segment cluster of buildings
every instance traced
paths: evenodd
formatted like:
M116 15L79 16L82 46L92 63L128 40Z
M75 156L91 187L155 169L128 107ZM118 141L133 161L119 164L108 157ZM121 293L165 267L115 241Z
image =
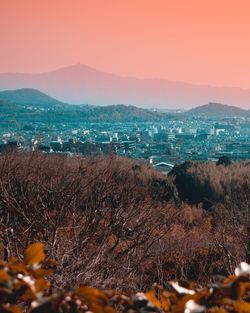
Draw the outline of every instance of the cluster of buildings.
M152 165L162 164L166 163L172 165L188 160L215 161L222 155L226 155L236 160L243 160L250 159L250 122L249 118L240 117L224 118L226 119L185 117L174 114L172 118L168 117L165 121L156 122L118 123L114 121L113 123L97 123L63 124L59 123L52 126L40 123L25 125L18 129L12 126L11 129L0 130L0 153L8 149L17 149L33 151L42 151L46 153L59 153L89 155L103 155L114 154L148 161Z

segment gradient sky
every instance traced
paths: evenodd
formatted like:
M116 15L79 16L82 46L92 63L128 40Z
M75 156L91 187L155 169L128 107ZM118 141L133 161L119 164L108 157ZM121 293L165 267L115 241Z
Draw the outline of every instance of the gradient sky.
M164 78L202 84L236 86L244 88L250 88L250 0L244 0L0 0L0 72L42 72L73 64L80 63L86 64L101 70L126 76L149 77Z

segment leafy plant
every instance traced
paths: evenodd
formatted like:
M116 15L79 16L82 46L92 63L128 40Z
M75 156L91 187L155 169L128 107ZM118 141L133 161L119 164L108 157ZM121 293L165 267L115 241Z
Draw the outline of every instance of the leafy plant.
M229 277L222 282L210 286L202 287L193 283L189 282L182 284L173 281L168 283L168 288L166 289L159 285L154 285L152 289L144 293L140 292L134 295L130 295L111 290L101 290L93 287L85 286L81 286L75 289L66 290L62 292L55 291L48 279L51 273L51 268L55 263L46 258L43 243L34 243L25 250L24 254L23 263L12 257L9 262L0 261L0 313L19 313L23 312L36 313L76 313L80 312L107 313L113 313L117 312L128 313L139 312L137 313L152 312L165 313L169 312L178 313L200 313L204 312L215 313L250 313L250 265L243 262L235 271L235 275Z

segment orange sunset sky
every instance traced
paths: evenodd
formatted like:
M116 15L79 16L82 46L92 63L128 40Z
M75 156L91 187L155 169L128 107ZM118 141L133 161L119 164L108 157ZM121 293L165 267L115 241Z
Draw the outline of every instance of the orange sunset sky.
M125 76L150 77L155 77L201 84L236 86L244 88L250 88L250 0L245 0L0 0L0 72L42 72L77 63L82 63L101 70Z

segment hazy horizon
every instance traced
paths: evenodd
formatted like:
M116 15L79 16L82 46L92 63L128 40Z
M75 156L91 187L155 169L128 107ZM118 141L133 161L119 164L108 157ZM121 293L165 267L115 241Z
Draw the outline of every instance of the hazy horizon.
M30 0L22 1L14 0L1 2L0 18L1 22L0 33L1 37L0 68L1 73L11 72L32 73L46 72L70 65L79 63L86 64L101 71L127 77L164 79L201 85L234 87L246 89L250 88L250 63L248 59L250 52L250 43L248 32L250 25L248 14L250 7L250 2L244 0L236 1L200 1L196 0L184 1L179 0L175 1L159 0L157 2L141 0L116 1L108 0L104 2L96 0L53 1L47 0L39 0L35 2Z
M151 76L145 77L139 77L132 74L130 75L125 75L119 74L109 71L104 71L89 65L90 64L82 63L75 63L71 64L67 64L59 67L49 69L45 71L26 72L18 71L14 71L0 72L0 75L5 74L37 75L43 74L60 71L60 70L65 69L72 68L78 66L83 66L90 69L107 74L112 75L123 78L131 78L139 80L155 80L168 81L187 84L187 85L200 86L224 88L233 88L245 90L249 90L250 88L246 87L247 88L224 85L216 85L201 83L194 83L186 81L176 80L170 78L154 77L149 77Z
M141 79L134 76L122 76L102 71L84 64L73 65L46 72L30 74L24 73L10 73L0 74L0 90L11 90L25 88L34 88L47 94L64 102L75 104L81 104L86 103L96 105L107 105L121 103L127 105L133 105L146 108L178 109L181 108L186 109L202 105L210 102L226 104L240 107L248 109L250 101L250 90L231 87L220 87L208 85L197 84L193 84L177 81L154 78Z

